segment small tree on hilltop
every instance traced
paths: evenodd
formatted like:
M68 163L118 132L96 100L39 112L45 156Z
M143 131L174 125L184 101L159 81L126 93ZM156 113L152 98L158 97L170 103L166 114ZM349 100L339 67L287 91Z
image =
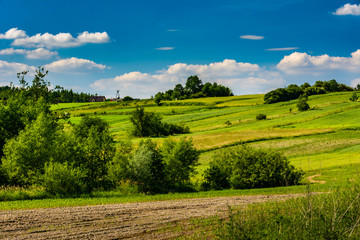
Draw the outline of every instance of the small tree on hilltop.
M301 95L298 99L297 103L297 107L299 111L305 111L310 109L310 107L308 103L307 102L308 98L307 95L303 94L305 95Z

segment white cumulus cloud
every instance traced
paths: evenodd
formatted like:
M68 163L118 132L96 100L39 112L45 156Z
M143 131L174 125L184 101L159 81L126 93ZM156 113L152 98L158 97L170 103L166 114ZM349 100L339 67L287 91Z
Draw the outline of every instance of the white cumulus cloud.
M59 33L55 35L48 33L43 34L39 33L31 37L27 36L23 38L19 38L15 39L12 43L13 46L20 46L33 48L62 48L77 47L89 43L104 43L109 42L110 38L106 32L102 32L90 33L86 31L78 35L75 39L70 33Z
M51 72L72 73L74 73L79 72L77 73L85 72L89 70L102 70L108 68L104 65L95 63L95 62L85 59L81 59L73 57L71 58L70 58L58 60L44 66L45 68Z
M336 15L356 15L356 16L360 15L360 3L359 5L353 4L353 5L348 3L343 6L337 9L333 14Z
M188 77L192 75L198 75L203 82L216 82L230 87L235 94L256 93L266 92L271 89L284 86L285 81L278 72L266 71L256 64L237 62L235 60L225 59L224 61L201 65L178 63L170 66L166 69L161 70L154 74L137 72L131 72L108 79L102 79L95 82L91 85L95 90L100 91L106 94L111 94L114 89L119 89L123 96L128 95L135 97L148 97L155 94L160 91L171 89L178 83L185 84Z
M239 37L243 39L254 40L261 40L265 38L263 36L251 35L243 35Z
M16 74L23 71L35 71L36 69L35 67L27 65L27 64L13 62L9 62L0 60L0 77L3 76L14 76L15 79Z
M42 48L40 48L33 50L17 49L11 48L6 48L8 49L4 49L0 50L0 55L12 55L16 54L25 55L26 58L31 59L49 59L54 56L57 56L58 54L59 53L55 52Z
M326 54L318 56L312 56L306 53L295 52L290 55L284 57L277 66L277 68L286 73L291 74L319 74L329 70L341 70L353 72L360 72L360 49L355 52L351 53L351 57L336 57L330 56Z
M13 28L9 29L5 34L0 34L0 39L13 39L24 38L29 37L26 34L26 32L22 30L18 30L18 28Z
M354 88L356 88L360 83L360 78L356 78L358 79L354 79L350 82L350 86Z

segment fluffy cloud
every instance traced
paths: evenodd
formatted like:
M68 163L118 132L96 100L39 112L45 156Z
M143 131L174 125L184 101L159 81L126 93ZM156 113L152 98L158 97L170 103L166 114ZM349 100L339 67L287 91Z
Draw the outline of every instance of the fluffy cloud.
M106 94L111 94L114 89L119 89L123 96L128 95L135 97L148 97L155 94L159 91L164 91L172 88L178 83L185 84L187 78L192 75L197 75L205 82L215 82L228 86L233 90L235 94L256 93L265 92L274 88L283 86L285 82L278 72L265 71L256 64L237 62L233 60L226 59L226 60L205 65L198 65L179 63L170 66L166 69L159 71L155 74L136 72L131 72L109 79L102 79L95 82L91 85L95 90L100 91Z
M326 54L318 56L312 56L305 53L294 52L290 55L284 57L277 66L277 68L286 73L291 74L319 74L329 70L342 70L354 72L360 72L360 49L355 52L351 53L351 57L332 57Z
M110 38L106 32L99 33L101 32L91 33L86 31L78 35L75 39L70 33L60 33L55 35L48 33L41 34L39 33L33 36L29 37L27 36L23 38L18 38L13 41L12 45L15 46L31 47L40 48L62 48L75 47L83 45L89 43L104 43L109 42Z
M24 38L29 37L26 34L26 32L22 30L18 30L17 28L13 28L9 29L5 34L0 34L0 39L13 39Z
M106 68L108 68L104 65L95 63L95 62L85 59L81 59L72 57L72 58L63 59L56 61L53 62L44 66L45 68L51 72L70 73L81 72L85 72L89 70L102 70Z
M249 35L243 35L239 37L243 39L254 40L261 40L265 38L263 36Z
M360 3L359 5L353 4L353 5L348 3L341 7L336 10L333 14L336 15L360 15Z
M25 55L26 58L31 59L49 59L54 56L57 56L58 54L59 53L55 52L42 48L40 48L33 50L17 49L11 48L7 48L9 49L4 49L0 50L0 55L11 55L18 54Z
M358 79L355 79L350 82L350 86L354 88L358 87L356 86L360 84L360 78L356 78Z
M284 48L275 48L265 49L268 51L286 51L300 49L297 47L286 47Z
M24 71L35 71L36 69L35 67L20 63L10 62L8 62L0 60L0 77L3 76L16 76L17 73Z

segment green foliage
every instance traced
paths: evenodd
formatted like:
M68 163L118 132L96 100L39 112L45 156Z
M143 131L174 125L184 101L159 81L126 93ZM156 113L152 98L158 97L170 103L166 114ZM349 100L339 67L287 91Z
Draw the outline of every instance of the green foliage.
M199 153L194 147L191 139L182 138L178 141L171 139L166 139L163 144L160 150L165 164L166 174L167 179L170 184L182 184L190 182L190 178L195 172L195 167L198 165Z
M307 196L276 203L258 204L250 206L235 213L230 211L229 220L221 228L219 239L319 239L360 239L360 233L359 221L360 209L359 186L355 186L350 189L315 195L308 192Z
M165 177L165 166L163 160L159 151L157 148L155 143L148 139L148 140L140 142L138 147L134 151L131 156L129 160L129 176L130 180L138 185L140 191L143 192L156 193L165 191L167 183Z
M358 100L359 98L357 94L356 93L352 93L354 94L349 98L349 100L354 102Z
M135 100L133 98L129 96L125 96L122 100L123 101L130 101Z
M267 116L264 114L261 113L256 116L256 120L266 120Z
M130 120L133 125L132 135L139 137L146 137L150 136L151 137L166 136L175 134L188 133L190 129L187 127L183 127L179 125L164 123L162 122L161 117L157 114L153 112L146 112L142 106L141 108L137 107L135 111L133 111Z
M353 88L337 82L337 81L333 79L329 81L317 81L312 87L309 83L305 83L299 87L295 84L291 84L286 88L279 88L271 91L264 95L264 104L268 104L285 101L296 99L305 93L307 96L314 95L323 94L332 92L353 91Z
M83 117L80 123L74 127L74 131L79 148L82 157L78 159L78 161L74 162L74 167L79 167L87 174L85 179L87 191L92 191L92 189L102 187L107 187L107 168L108 164L112 159L116 151L113 138L110 134L108 127L108 123L101 119L96 117Z
M4 156L2 160L4 170L5 170L12 184L29 185L39 182L39 179L44 172L45 163L53 156L54 151L53 149L56 136L56 131L57 127L52 118L41 113L40 116L32 123L26 126L24 130L20 131L19 135L7 141L6 145L4 147Z
M127 181L129 178L130 180L129 171L129 164L130 154L133 150L133 146L131 142L121 141L117 144L117 146L115 155L112 160L112 161L108 163L108 176L109 180L114 184L112 185L119 186L123 181Z
M75 168L66 162L62 163L54 162L50 162L45 164L44 173L42 180L42 184L47 192L53 195L66 196L74 196L82 194L85 190L85 186L84 179L86 179L86 174L79 168Z
M213 160L210 164L209 170L205 171L205 186L217 189L225 188L229 186L236 189L257 188L295 185L300 183L303 172L295 170L294 168L285 157L280 154L270 150L260 150L248 147L240 146L239 147L231 149L231 151L227 150L220 151L218 154L214 155Z
M193 76L188 77L186 83L185 87L185 91L189 92L191 94L195 94L199 92L201 92L203 86L202 82L199 78L199 77L195 75Z
M310 107L308 103L307 102L308 98L307 95L301 95L298 100L296 105L297 105L298 110L301 111L306 111L310 109Z

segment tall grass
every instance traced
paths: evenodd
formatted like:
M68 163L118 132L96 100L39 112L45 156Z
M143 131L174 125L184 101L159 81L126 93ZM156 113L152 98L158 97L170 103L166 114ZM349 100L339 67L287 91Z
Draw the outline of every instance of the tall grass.
M229 218L221 228L219 239L360 239L360 190L359 186L354 186L345 190L335 190L334 192L322 194L313 194L309 190L305 197L280 202L252 205L245 209L236 212L229 210Z

